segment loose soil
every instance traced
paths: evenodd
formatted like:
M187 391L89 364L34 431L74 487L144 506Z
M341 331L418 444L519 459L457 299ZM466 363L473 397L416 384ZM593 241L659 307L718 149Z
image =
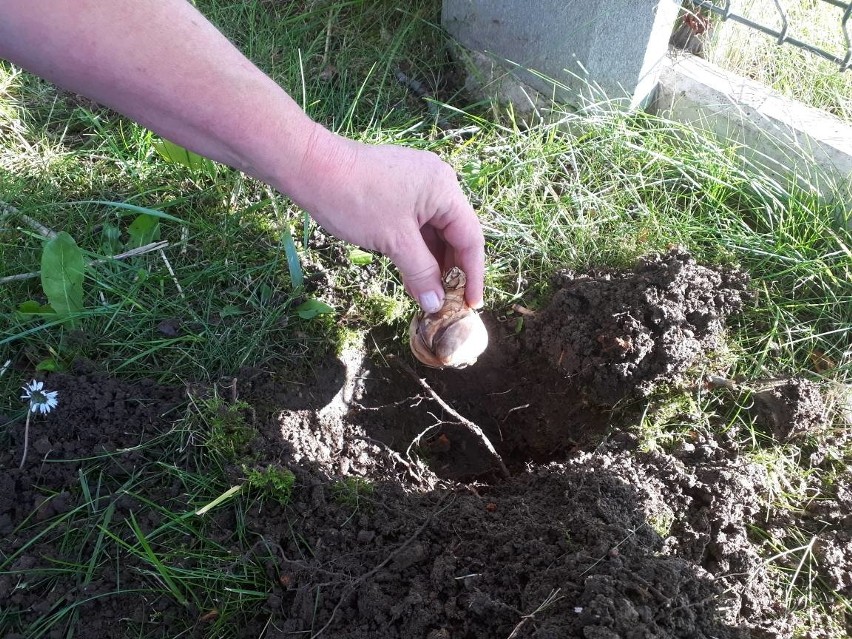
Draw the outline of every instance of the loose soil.
M58 410L35 421L27 464L18 470L23 430L19 422L4 430L0 459L0 628L4 637L26 637L34 622L61 607L78 604L79 614L70 629L61 624L44 636L123 637L132 630L139 636L171 637L189 627L184 636L387 638L690 638L791 637L792 627L783 592L774 592L753 526L769 531L793 524L815 536L814 552L830 586L849 598L852 586L852 485L837 485L835 495L793 521L766 521L767 470L741 456L737 434L696 424L692 434L671 450L640 450L636 433L645 396L671 387L698 388L724 342L725 319L749 300L743 273L702 267L680 250L648 258L629 271L560 275L550 304L534 315L508 319L486 315L492 344L476 366L457 371L407 370L399 360L411 361L392 337L375 332L372 352L348 352L317 367L310 378L290 382L266 373L245 371L237 378L236 393L253 407L256 433L250 445L258 466L279 465L293 470L297 481L288 505L268 500L239 513L231 502L211 511L222 549L234 558L229 570L237 571L241 562L261 562L267 575L265 601L242 616L239 627L212 630L213 615L167 597L148 564L123 552L120 573L109 560L46 587L30 575L91 554L68 546L63 516L90 502L100 483L118 487L133 480L136 467L170 456L169 464L191 463L166 446L167 435L187 404L187 389L108 379L87 368L46 378L62 399ZM829 413L816 385L803 380L782 380L755 391L755 409L767 432L785 439L825 428ZM165 521L137 495L115 490L107 497L114 503L113 526L132 520L148 535ZM148 479L144 498L180 513L190 511L183 483ZM483 443L432 399L417 376L457 412L481 427L508 466L512 477L503 479ZM364 478L373 489L341 497L339 479ZM85 475L86 458L106 453L102 479ZM235 535L238 516L250 534ZM237 482L242 472L236 465L228 470Z

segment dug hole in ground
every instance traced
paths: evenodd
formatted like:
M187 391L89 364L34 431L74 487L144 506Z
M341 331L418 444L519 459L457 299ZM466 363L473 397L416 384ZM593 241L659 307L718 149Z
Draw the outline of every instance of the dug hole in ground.
M560 274L549 303L538 312L504 317L485 313L492 344L476 365L462 370L414 370L411 358L377 331L369 352L330 358L311 380L287 384L266 374L247 372L236 380L239 397L252 405L257 432L250 446L259 463L289 468L297 477L289 504L266 501L241 514L226 504L207 513L220 531L219 543L236 557L261 556L272 587L260 609L237 636L360 638L509 638L790 637L793 624L750 530L792 526L825 533L813 551L835 591L851 595L852 494L848 486L795 519L766 520L766 468L749 462L740 449L743 434L685 410L680 418L688 434L672 451L641 446L636 434L646 397L673 387L689 393L729 392L735 402L736 383L716 377L726 342L726 320L752 301L747 275L736 270L705 267L675 248L669 254L648 256L629 270ZM61 528L39 538L10 536L47 493L60 495L35 515L46 520L70 509L82 459L94 451L127 450L111 458L109 471L114 482L131 476L137 458L158 456L156 437L169 428L169 408L186 402L186 389L116 381L82 369L75 374L54 374L48 379L63 399L62 409L42 419L26 466L16 470L21 438L0 455L0 527L8 553L19 552L12 570L51 565L69 551L59 545ZM5 606L26 621L57 603L83 601L77 636L104 637L127 622L150 623L152 604L163 637L191 625L185 636L208 636L203 614L164 596L153 602L131 594L94 597L117 590L115 568L96 567L84 588L72 585L35 598L7 574L0 576L0 592L9 594ZM831 416L817 387L806 380L769 381L750 395L755 423L779 440L825 428ZM354 504L331 493L332 481L360 477L373 487ZM186 488L175 482L152 487L149 497L161 504L179 504ZM512 475L504 478L484 443L460 423L459 415L481 427ZM121 589L144 587L151 574L123 567ZM130 494L116 501L114 522L139 511L139 501ZM252 543L233 537L237 515L252 534ZM148 533L162 523L152 511L137 524Z

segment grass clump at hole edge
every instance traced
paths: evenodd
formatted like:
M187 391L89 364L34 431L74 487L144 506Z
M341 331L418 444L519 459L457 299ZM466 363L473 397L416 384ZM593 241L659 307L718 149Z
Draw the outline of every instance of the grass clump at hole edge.
M263 468L244 467L248 486L259 493L263 499L272 499L285 506L290 498L295 482L295 476L290 470L270 464Z
M360 507L362 500L372 495L375 489L374 485L364 478L358 477L347 477L333 483L330 488L331 495L336 502L356 510Z
M228 403L218 397L214 398L192 402L196 409L194 419L198 419L204 427L204 439L206 448L212 453L231 463L243 460L249 453L249 445L258 432L248 421L253 413L252 406L243 401Z

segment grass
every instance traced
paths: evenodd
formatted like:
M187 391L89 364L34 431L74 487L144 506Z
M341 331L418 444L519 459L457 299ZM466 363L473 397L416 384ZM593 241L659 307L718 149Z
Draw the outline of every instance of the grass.
M149 632L157 620L157 601L167 595L199 614L216 612L209 622L212 633L222 630L221 622L232 623L264 602L269 586L264 565L273 550L256 546L238 516L230 533L247 549L244 556L236 556L224 547L216 507L200 516L194 507L209 504L226 485L223 468L215 463L221 460L215 448L195 450L190 461L179 461L183 451L192 450L187 440L202 438L203 432L188 429L193 419L185 419L178 426L142 446L143 459L137 470L123 481L118 481L109 454L90 460L80 472L80 487L69 497L79 502L62 516L50 518L47 525L40 525L36 511L18 532L34 531L30 541L11 555L0 557L0 573L26 575L26 580L18 579L19 586L51 593L71 583L91 594L67 605L63 598L48 598L40 620L27 628L27 636L43 637L76 622L81 604L103 597L143 597L152 602L150 618L130 621ZM59 545L57 552L64 560L54 560L50 568L20 572L14 569L15 562L38 539L55 539ZM121 587L121 574L129 569L145 576L146 588L129 590ZM155 503L146 497L157 487L171 484L177 489L169 503ZM92 583L93 573L107 565L114 570L114 586L102 591L104 583ZM236 495L231 505L238 514L253 506L255 499ZM48 506L49 498L39 508Z
M706 53L709 60L725 68L770 86L784 95L826 111L848 122L852 122L852 73L840 73L838 65L808 51L789 45L778 46L774 38L740 24L731 22L717 26L717 33L711 40ZM845 55L847 46L842 29L843 9L818 0L796 0L783 3L787 11L790 26L788 36L818 47L842 59ZM737 5L736 12L758 23L780 31L781 22L774 4L768 0L750 0ZM803 68L807 74L807 81L803 81Z
M475 103L455 91L436 21L439 2L424 0L401 7L391 2L259 3L205 0L197 5L255 61L299 98L313 116L350 137L433 149L455 166L480 214L488 242L487 305L500 312L517 300L534 309L547 298L549 277L556 269L629 264L639 255L681 243L704 262L739 266L752 274L756 303L732 323L729 376L750 379L800 373L825 384L852 382L852 238L836 207L797 186L786 184L705 133L652 117L598 108L525 124L500 107ZM13 362L0 379L0 414L22 415L18 387L41 369L63 369L79 358L94 360L105 372L126 377L152 377L166 383L213 382L246 366L274 370L284 379L296 379L316 356L385 322L401 335L412 307L387 260L350 254L352 248L323 236L293 205L272 199L264 187L225 167L197 169L163 160L149 131L4 64L0 68L0 190L3 200L47 228L68 230L90 260L110 255L104 230L115 226L123 249L136 213L121 207L128 203L164 212L180 221L160 220L159 235L170 244L161 252L92 264L86 271L84 309L74 325L17 314L20 303L44 300L38 278L0 283L0 363ZM85 587L97 568L109 565L117 577L131 566L146 576L147 598L173 597L209 619L209 636L224 636L259 609L270 588L263 563L276 553L244 526L244 512L299 490L286 468L254 466L247 449L253 433L244 407L197 399L172 429L147 442L135 471L126 477L112 477L108 454L83 461L72 507L41 522L34 512L18 532L38 538L56 536L74 559L39 572L13 569L18 554L0 557L0 572L48 590L65 578ZM764 499L772 508L797 512L848 476L852 450L834 449L835 465L812 469L808 455L820 442L782 445L758 431L744 410L721 392L663 400L649 409L645 448L673 446L690 432L682 412L699 413L704 427L737 429L750 458L771 470L772 484ZM766 560L779 564L780 587L796 611L850 604L804 574L819 569L808 557L807 533L792 530L787 538L767 541ZM18 214L0 222L0 277L38 271L44 238ZM428 109L394 79L399 65L455 107L440 110L454 129L438 130ZM79 611L60 600L27 633L35 638L65 627ZM370 484L340 483L331 490L355 511L369 498ZM227 550L215 518L228 512L242 556ZM329 303L336 312L306 319L297 310L308 297ZM292 238L308 287L294 287L287 237ZM175 487L171 503L153 503L147 495L163 485ZM159 620L153 604L151 618L130 621L141 637ZM234 490L233 469L241 466L252 490ZM820 618L802 614L802 628L818 628ZM803 184L815 179L802 164ZM0 626L15 624L0 610ZM321 271L327 284L310 284Z

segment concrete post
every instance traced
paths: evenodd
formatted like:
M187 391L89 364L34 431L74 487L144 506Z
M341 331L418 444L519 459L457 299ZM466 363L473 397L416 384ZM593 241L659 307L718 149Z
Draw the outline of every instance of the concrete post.
M467 49L489 55L523 82L546 96L580 107L585 100L620 99L629 108L644 106L654 89L681 0L443 0L442 24ZM556 86L542 76L556 80ZM600 89L590 91L590 85Z

